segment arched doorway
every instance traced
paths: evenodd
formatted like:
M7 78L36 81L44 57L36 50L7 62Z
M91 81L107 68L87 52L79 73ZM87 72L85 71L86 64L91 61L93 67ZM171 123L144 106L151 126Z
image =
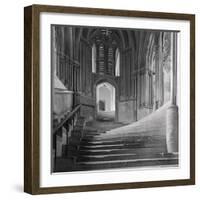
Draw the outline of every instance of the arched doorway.
M99 120L105 120L103 121L111 120L115 120L116 116L116 92L115 87L111 84L107 82L100 82L96 87L96 108L97 113L96 118Z

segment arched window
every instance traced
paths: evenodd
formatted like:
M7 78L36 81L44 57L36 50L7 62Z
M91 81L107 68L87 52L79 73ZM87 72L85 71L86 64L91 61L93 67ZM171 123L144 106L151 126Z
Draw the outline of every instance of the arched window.
M97 45L93 44L92 49L92 72L95 73L96 73L96 46Z
M120 76L120 53L118 48L117 47L115 54L115 76Z

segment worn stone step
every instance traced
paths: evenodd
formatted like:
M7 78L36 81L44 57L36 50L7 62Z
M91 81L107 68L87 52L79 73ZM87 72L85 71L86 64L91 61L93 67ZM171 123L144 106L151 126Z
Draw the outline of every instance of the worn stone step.
M150 133L152 132L148 133L150 134L141 133L133 132L134 133L130 133L122 135L114 135L112 138L112 135L107 134L109 133L104 133L100 134L97 136L92 137L91 139L94 140L107 140L112 139L127 138L131 138L138 137L138 138L142 137L146 138L144 137L152 138L150 137L155 138L153 137L163 138L166 136L164 135L160 135L155 132Z
M152 143L137 142L133 142L131 143L115 144L110 144L94 145L80 145L80 150L99 150L120 149L128 149L141 148L145 148L150 147L152 148L161 147L166 144L164 143L154 143L150 142Z
M140 142L161 142L165 141L165 139L167 138L158 136L150 137L149 136L143 137L137 137L133 136L133 137L116 138L111 139L111 138L99 140L88 140L84 137L82 138L82 142L83 144L94 145L105 144L122 143Z
M149 155L152 154L157 153L166 152L166 147L160 146L162 147L153 147L147 146L149 147L138 148L134 148L128 149L130 148L124 149L126 148L120 149L121 148L117 149L93 149L87 150L79 149L79 154L82 155L100 155L105 154L105 155L109 154L113 154L128 153L134 154L149 153Z
M89 170L108 169L120 168L135 167L145 167L145 166L149 167L156 166L156 167L163 166L167 165L169 168L169 165L174 166L176 166L178 163L178 159L176 158L145 158L143 159L136 159L120 160L102 161L101 161L81 162L77 163L77 169L85 170Z
M97 136L102 135L100 133L96 132L88 132L90 133L86 132L83 131L84 137L85 138L89 137L90 138L94 137L92 136Z
M126 153L110 154L112 153L105 155L106 154L94 155L88 155L78 156L80 157L76 160L79 161L104 161L117 160L121 159L120 160L136 159L149 158L169 158L178 157L175 155L168 155L161 153L151 154L150 155L148 151L147 153L139 154L130 153Z
M120 164L119 163L125 164L123 163L133 162L131 163L139 162L154 161L164 161L173 160L177 160L177 158L163 158L157 157L159 158L142 158L134 159L136 158L132 159L131 158L127 159L121 159L109 160L93 161L83 161L76 163L78 164L93 165L110 164L116 163Z
M56 165L55 172L59 172L78 171L99 170L108 169L113 169L141 167L160 167L164 166L173 167L177 166L178 162L178 154L160 154L158 155L162 157L152 157L144 158L146 157L141 158L133 159L132 158L128 159L125 158L123 161L120 157L120 159L116 159L107 161L108 160L98 161L99 160L89 162L84 160L80 161L75 157L65 158L61 158L57 159L57 163Z
M146 142L151 143L149 142L156 143L161 143L165 142L165 137L159 136L149 137L151 136L129 136L131 137L117 138L96 139L93 137L83 137L82 140L82 144L89 145L94 145L105 144L122 143L140 142Z

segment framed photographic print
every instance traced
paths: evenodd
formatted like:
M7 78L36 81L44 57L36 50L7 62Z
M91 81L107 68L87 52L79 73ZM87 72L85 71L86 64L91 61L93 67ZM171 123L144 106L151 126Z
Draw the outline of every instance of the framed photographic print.
M191 14L168 13L71 7L40 5L33 5L25 8L24 13L24 73L25 77L24 88L25 93L24 108L25 112L24 123L24 191L33 194L72 192L118 189L183 185L190 185L195 183L195 16Z

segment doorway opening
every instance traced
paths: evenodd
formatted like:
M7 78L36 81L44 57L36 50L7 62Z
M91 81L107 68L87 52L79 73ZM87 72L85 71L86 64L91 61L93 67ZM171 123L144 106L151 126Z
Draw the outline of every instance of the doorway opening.
M108 82L104 82L99 84L96 86L96 100L97 114L97 118L98 120L107 121L111 121L115 119L116 111L116 94L115 87L109 83Z

